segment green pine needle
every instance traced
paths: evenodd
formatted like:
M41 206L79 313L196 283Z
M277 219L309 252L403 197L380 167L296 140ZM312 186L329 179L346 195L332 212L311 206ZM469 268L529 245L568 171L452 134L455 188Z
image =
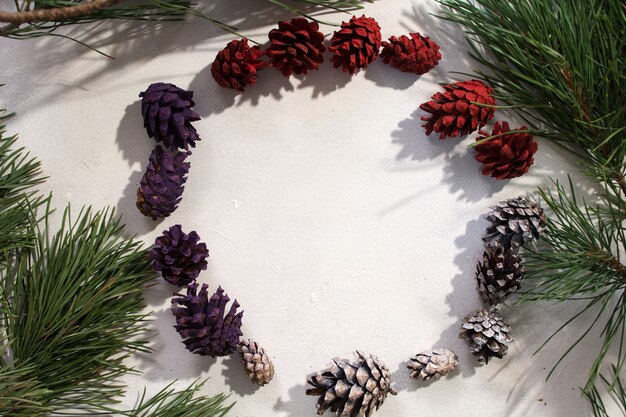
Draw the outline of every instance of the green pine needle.
M227 397L222 394L211 397L198 396L204 383L195 383L177 392L169 386L150 399L146 399L144 394L135 409L121 412L114 407L127 387L119 379L124 375L134 371L124 363L134 351L150 352L148 344L150 335L147 331L142 292L154 276L146 251L136 239L123 237L123 227L112 210L95 211L86 207L73 219L69 206L65 209L60 230L52 231L48 225L51 198L41 198L33 187L42 181L39 162L29 157L23 149L14 149L17 136L6 136L5 122L9 115L0 109L0 415L6 417L35 417L61 413L90 415L103 414L135 417L222 416L232 407L225 405Z
M596 355L588 365L588 380L583 392L590 399L596 416L607 415L598 388L599 379L607 383L607 390L625 404L625 392L618 384L626 357L624 346L626 327L626 264L622 258L626 255L626 166L626 62L626 8L621 0L535 0L531 1L471 0L438 0L443 6L440 17L464 26L471 51L470 55L486 69L474 75L494 87L497 100L514 108L533 132L578 157L582 171L598 183L591 193L570 183L568 189L557 183L550 189L540 188L539 195L549 214L548 226L538 248L526 248L525 256L526 282L532 286L522 297L522 301L552 300L558 302L573 300L581 305L579 312L563 324L559 332L587 313L594 318L573 345L565 349L561 362L573 348L595 328L600 328L601 336ZM612 351L618 351L611 379L601 374ZM585 201L576 196L587 195Z

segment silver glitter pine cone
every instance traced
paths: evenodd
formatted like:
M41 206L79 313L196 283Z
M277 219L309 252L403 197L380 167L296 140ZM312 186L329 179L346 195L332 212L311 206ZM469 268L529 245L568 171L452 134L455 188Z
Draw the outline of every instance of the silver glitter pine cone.
M511 329L503 320L496 307L492 307L489 309L481 309L476 311L465 317L461 332L459 337L468 341L470 350L480 363L487 363L491 357L501 358L508 352L508 344L513 341L509 333Z
M519 197L503 201L491 207L491 211L485 218L492 223L483 239L488 245L495 246L501 246L505 248L515 247L533 242L539 239L546 226L546 218L543 209L535 203L529 201L521 195Z
M329 409L339 417L368 417L383 404L388 394L394 395L398 394L391 386L391 373L384 363L374 356L355 351L355 361L351 363L346 360L335 359L327 365L327 369L309 376L306 381L314 388L307 389L306 395L319 396L317 404L317 414L322 415Z
M448 349L436 349L429 351L424 351L412 357L407 364L407 368L412 371L410 376L413 378L419 377L423 380L428 380L432 378L438 379L442 376L446 375L455 369L458 364L458 356Z
M240 342L238 349L242 356L245 363L246 370L252 382L262 386L268 383L273 379L274 373L274 366L264 349L251 339L247 339Z

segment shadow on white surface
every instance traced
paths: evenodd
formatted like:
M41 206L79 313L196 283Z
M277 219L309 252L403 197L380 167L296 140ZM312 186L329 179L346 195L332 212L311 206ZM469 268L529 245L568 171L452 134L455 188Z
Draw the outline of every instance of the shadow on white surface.
M426 135L420 118L428 114L418 108L412 113L410 117L401 121L398 125L398 129L392 132L392 143L403 146L396 156L396 160L409 159L417 161L424 161L433 159L443 154L448 155L458 143L458 139L439 140L437 134Z
M217 358L190 353L185 347L180 336L174 328L175 319L171 311L168 307L167 309L153 312L151 317L152 321L149 327L150 331L157 332L156 336L152 338L151 348L159 353L159 355L137 354L138 369L143 373L145 379L157 381L163 380L168 381L176 379L193 379L203 376L217 362Z
M222 374L225 378L225 382L232 391L243 397L248 396L253 394L261 388L261 386L251 381L246 372L244 361L239 353L234 353L222 361Z
M398 90L404 90L412 86L420 77L419 75L410 73L402 72L399 70L393 68L389 65L384 64L383 59L379 58L369 66L364 73L364 77L368 80L374 82L377 86L382 87L390 88ZM391 76L391 71L393 71L393 76Z
M277 412L284 413L280 416L289 417L303 417L316 415L315 410L315 404L318 397L310 396L305 395L307 387L303 384L299 384L289 389L288 394L288 399L283 399L283 397L279 397L273 408ZM307 410L312 410L309 412L305 411Z
M120 121L117 131L116 142L124 158L130 166L138 162L145 168L147 166L149 157L156 144L155 140L149 137L146 130L143 126L143 120L141 112L141 100L139 99L128 105L125 109L124 115ZM141 89L143 90L148 87L147 85Z
M500 180L490 177L481 174L481 164L474 157L474 151L466 148L461 155L456 153L446 156L444 167L444 175L443 182L449 184L451 195L460 192L457 198L459 200L465 200L471 202L478 202L489 198L501 191L510 180ZM460 143L459 147L465 147L466 145ZM483 236L481 232L478 236Z
M334 92L343 88L352 80L352 76L338 68L333 68L328 55L327 55L324 63L320 65L319 69L315 71L309 72L303 80L298 86L298 90L312 89L311 97L315 99L326 96Z

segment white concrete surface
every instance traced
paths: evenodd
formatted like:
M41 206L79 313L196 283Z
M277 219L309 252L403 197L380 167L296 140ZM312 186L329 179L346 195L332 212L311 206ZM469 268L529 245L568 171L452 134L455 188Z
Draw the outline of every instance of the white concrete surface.
M395 71L378 61L352 78L328 65L300 79L287 79L274 69L263 70L258 85L239 95L218 87L210 76L210 65L218 51L233 37L198 19L161 28L102 24L86 40L118 59L112 61L70 42L55 38L24 42L1 39L0 101L17 114L9 126L40 161L50 178L43 188L54 192L56 204L115 206L132 232L149 244L166 228L177 223L198 232L210 249L209 267L199 278L215 289L219 284L244 307L244 336L254 338L270 352L278 373L271 384L257 390L247 379L238 356L216 360L187 353L174 329L169 300L175 288L161 282L146 293L158 335L154 340L155 354L135 358L133 363L144 375L129 378L129 395L123 404L130 405L145 385L152 393L177 378L181 386L198 378L211 377L205 393L230 392L237 403L231 417L306 417L315 415L315 398L305 396L305 377L323 368L332 357L351 357L354 348L378 354L391 368L399 396L389 398L377 415L381 417L428 416L589 416L586 401L578 393L596 349L595 339L583 343L546 383L547 372L584 326L573 326L534 357L532 352L572 313L574 306L529 305L504 307L503 314L513 326L514 342L507 357L479 367L458 335L461 318L480 306L473 271L482 250L481 235L488 224L481 217L492 203L530 191L549 182L548 174L561 179L577 169L556 149L543 141L530 174L511 181L498 181L480 175L478 164L466 147L473 138L440 140L423 135L418 106L440 88L436 84L460 78L450 71L470 72L476 66L469 60L461 31L427 14L438 6L432 1L389 0L367 5L365 13L378 19L385 38L418 30L441 44L443 59L437 68L420 78ZM157 80L192 89L203 120L195 124L202 138L192 155L189 179L180 209L160 223L144 218L135 207L135 191L154 144L142 127L138 93ZM223 1L205 7L213 16L234 24L246 35L261 42L276 21L290 16L262 2L249 0ZM441 346L457 351L461 365L453 375L431 384L409 379L403 362L418 351ZM335 15L325 18L336 23L343 17ZM330 35L334 28L324 25L321 30ZM510 119L500 111L494 120Z

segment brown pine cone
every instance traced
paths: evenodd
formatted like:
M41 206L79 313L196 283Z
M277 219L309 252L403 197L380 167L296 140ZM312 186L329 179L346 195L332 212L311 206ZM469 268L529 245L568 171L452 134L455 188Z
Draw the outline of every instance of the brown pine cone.
M447 349L437 349L430 351L425 351L418 354L411 358L406 367L411 370L411 377L414 378L420 377L421 379L426 380L433 378L438 379L454 370L458 364L458 357L451 351Z
M380 27L375 19L364 16L358 18L354 16L347 22L342 22L340 31L334 33L329 49L333 54L332 61L335 68L342 67L343 71L352 74L356 73L357 69L365 68L375 60L378 54L381 43L381 36Z
M317 70L319 66L324 60L323 53L326 49L323 44L324 40L324 35L319 30L319 26L317 22L310 22L304 18L295 18L290 21L283 21L278 23L278 29L272 29L269 34L271 45L266 49L265 53L269 58L269 65L278 69L283 75L289 77L292 73L299 74L305 74L310 70Z
M241 354L245 362L245 368L252 382L262 386L268 383L273 379L274 373L274 367L269 357L266 353L264 349L251 339L241 341L238 347L238 350Z
M264 53L258 46L250 47L246 38L229 42L225 48L217 54L216 58L211 67L211 73L217 84L225 88L231 88L242 93L247 85L254 85L257 81L258 77L257 72L266 67L266 62L260 60Z
M420 75L426 73L436 66L441 58L440 47L428 37L424 37L418 33L409 33L409 36L403 35L398 38L392 36L388 42L383 41L380 55L385 64L389 64L394 68L398 69L403 72L408 72Z

